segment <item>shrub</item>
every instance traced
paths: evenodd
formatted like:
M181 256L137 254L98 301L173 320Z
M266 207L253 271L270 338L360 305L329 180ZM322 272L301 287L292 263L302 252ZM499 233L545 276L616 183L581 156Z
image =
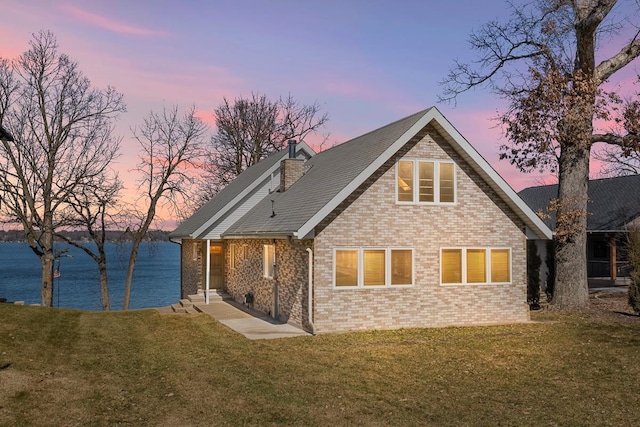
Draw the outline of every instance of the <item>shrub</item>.
M527 240L527 302L529 303L530 309L535 310L540 308L539 302L540 298L540 275L541 259L538 252L535 240Z
M630 284L628 293L629 303L632 308L635 312L640 314L640 227L633 227L628 234L628 240L627 244L630 273Z
M548 271L547 275L545 292L548 300L550 303L553 297L555 282L555 240L548 240L546 247L546 256L545 260Z

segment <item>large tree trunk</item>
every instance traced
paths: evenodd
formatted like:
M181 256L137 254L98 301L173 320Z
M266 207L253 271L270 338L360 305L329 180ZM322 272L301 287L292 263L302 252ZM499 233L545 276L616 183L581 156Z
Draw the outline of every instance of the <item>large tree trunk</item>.
M577 48L573 80L567 88L569 92L571 105L559 128L561 151L559 162L559 186L555 236L556 242L556 281L554 290L553 303L555 307L565 309L586 309L588 305L587 258L586 250L587 208L590 150L592 143L594 108L598 83L594 80L595 60L595 31L613 3L608 2L597 7L590 2L579 1L574 4L576 19L575 23Z
M130 254L127 272L125 284L125 287L122 310L128 310L130 302L130 296L133 276L138 252L141 239L135 234L132 240L132 246Z
M99 263L100 280L101 298L101 305L103 311L110 311L110 301L108 289L108 281L106 260L103 258Z
M50 227L45 229L41 237L41 252L40 256L42 271L41 294L41 302L42 306L49 307L53 307L53 277L55 258L53 250L53 233ZM47 213L44 214L45 224L50 223L51 219L51 215Z
M44 254L40 257L42 270L41 295L41 305L47 307L52 307L53 303L53 283L54 255L51 247L47 249L45 249Z
M556 308L567 309L584 309L588 307L587 263L586 248L587 194L589 172L590 147L575 143L564 148L559 164L560 174L555 238L556 242L556 279L553 300L553 304Z

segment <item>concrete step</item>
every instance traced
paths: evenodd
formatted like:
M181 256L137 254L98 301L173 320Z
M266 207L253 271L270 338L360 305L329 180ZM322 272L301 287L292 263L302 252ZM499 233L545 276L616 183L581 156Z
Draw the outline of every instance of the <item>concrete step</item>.
M193 295L188 295L187 299L192 303L201 303L205 301L205 299L204 295L195 294Z
M171 306L172 310L176 313L187 313L187 308L186 308L179 304L172 304Z
M212 301L224 301L232 299L230 295L223 291L210 291L209 296L210 303Z
M186 308L189 308L193 306L193 302L188 299L181 299L180 301L180 305Z
M225 292L221 290L209 290L209 302L216 301L224 301L232 299L230 295ZM205 296L198 294L196 295L189 295L186 299L192 304L200 304L205 303Z

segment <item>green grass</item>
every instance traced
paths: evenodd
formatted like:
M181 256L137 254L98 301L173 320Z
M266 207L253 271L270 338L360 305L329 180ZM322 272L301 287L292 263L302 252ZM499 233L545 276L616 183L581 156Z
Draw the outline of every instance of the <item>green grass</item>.
M640 403L640 320L617 322L576 314L537 314L540 323L492 327L420 329L330 335L250 342L205 315L161 316L153 310L105 313L48 309L0 304L0 366L11 364L0 371L0 425L22 426L179 425L350 425L519 426L523 425L570 426L637 426Z

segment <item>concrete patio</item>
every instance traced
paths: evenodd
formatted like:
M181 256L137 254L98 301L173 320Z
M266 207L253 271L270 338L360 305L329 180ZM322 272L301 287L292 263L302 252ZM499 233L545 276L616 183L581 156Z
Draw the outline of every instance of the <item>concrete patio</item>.
M246 307L222 296L211 297L209 305L205 303L203 296L191 296L186 300L181 300L180 304L162 308L157 310L162 314L181 313L203 313L211 316L221 323L251 340L285 338L300 336L310 336L312 335L295 326L277 321L266 314Z

